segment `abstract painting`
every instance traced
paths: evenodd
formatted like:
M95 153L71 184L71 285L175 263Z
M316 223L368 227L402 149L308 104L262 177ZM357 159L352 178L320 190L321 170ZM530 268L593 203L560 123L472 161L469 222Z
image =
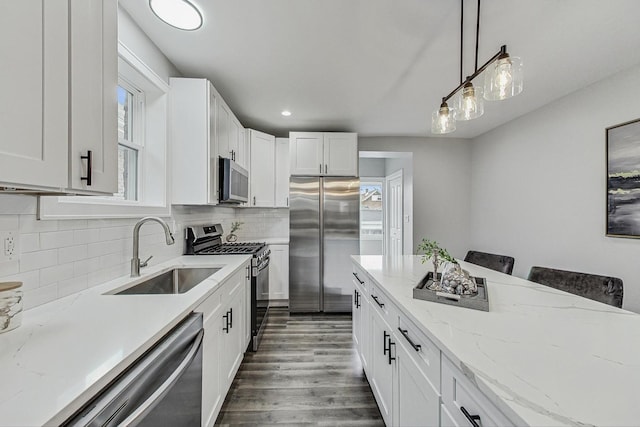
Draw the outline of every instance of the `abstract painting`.
M607 236L622 237L640 238L640 119L606 128L607 176Z

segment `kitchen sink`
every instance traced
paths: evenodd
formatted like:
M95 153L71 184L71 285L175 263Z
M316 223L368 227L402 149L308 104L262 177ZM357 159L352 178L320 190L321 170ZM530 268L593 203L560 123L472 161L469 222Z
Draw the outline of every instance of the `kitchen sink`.
M187 292L207 278L222 268L176 268L150 278L140 283L123 290L115 293L115 295L157 294L181 294Z

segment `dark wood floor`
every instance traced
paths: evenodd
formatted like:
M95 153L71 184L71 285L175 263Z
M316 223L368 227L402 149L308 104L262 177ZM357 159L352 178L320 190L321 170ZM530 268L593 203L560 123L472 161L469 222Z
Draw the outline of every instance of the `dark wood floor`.
M216 425L279 425L304 425L369 426L384 425L372 393L364 376L361 364L352 343L350 315L290 315L286 309L271 309L267 325L258 353L246 354L221 410Z

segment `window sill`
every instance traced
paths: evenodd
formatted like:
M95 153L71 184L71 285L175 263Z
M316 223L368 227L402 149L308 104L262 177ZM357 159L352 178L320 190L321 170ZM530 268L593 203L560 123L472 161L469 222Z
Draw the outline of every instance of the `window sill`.
M72 197L62 197L40 196L38 204L38 218L42 220L67 219L87 219L110 218L138 218L142 216L154 216L167 217L171 215L171 204L161 205L144 204L137 202L111 200L103 198L86 197L86 198L80 196Z

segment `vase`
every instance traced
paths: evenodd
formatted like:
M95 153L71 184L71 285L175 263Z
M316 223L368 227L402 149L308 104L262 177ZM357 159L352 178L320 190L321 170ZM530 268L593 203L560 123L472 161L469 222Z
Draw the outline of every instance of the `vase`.
M236 242L237 240L237 235L231 233L226 236L226 241L229 242Z

